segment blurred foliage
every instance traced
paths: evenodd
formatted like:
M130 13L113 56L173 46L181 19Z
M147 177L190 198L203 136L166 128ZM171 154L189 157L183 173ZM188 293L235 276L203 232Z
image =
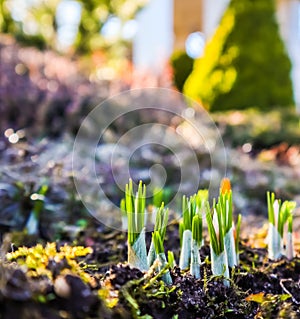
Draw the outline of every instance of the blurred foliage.
M253 151L271 147L282 143L286 143L289 145L298 145L300 138L300 116L294 109L280 109L269 111L267 121L264 112L253 108L247 110L232 112L233 111L223 112L218 112L213 114L214 120L223 132L223 137L224 141L233 147L241 146L246 143L251 143Z
M89 81L80 71L77 63L52 51L41 52L35 48L30 47L21 47L9 37L0 34L0 48L1 52L0 75L0 133L2 134L6 129L11 128L16 130L27 128L27 134L34 135L46 135L50 137L61 136L66 129L76 132L82 117L87 114L92 106L97 104L108 96L108 88L105 82L101 80L101 86L97 86Z
M188 56L186 52L184 51L177 51L172 54L170 61L173 71L173 81L175 85L180 92L182 92L184 84L186 80L192 71L193 67L194 59Z
M293 98L292 85L290 77L291 64L286 52L283 42L280 37L275 15L275 0L256 1L250 0L231 0L229 5L213 37L206 47L203 57L195 62L193 72L187 80L184 91L189 96L199 101L208 109L212 111L234 109L243 109L254 106L267 110L277 105L282 106L288 106L293 104Z
M36 46L40 49L44 49L48 46L54 46L55 42L56 28L57 26L55 20L56 9L60 0L40 1L35 1L30 5L29 1L24 1L23 4L17 1L7 0L0 0L0 33L8 33L14 35L17 40L24 44ZM19 7L27 11L22 14L22 18L14 13L14 8Z
M80 21L75 27L77 30L73 48L76 53L88 54L95 50L110 47L117 43L122 46L128 44L120 38L114 40L115 44L105 40L100 30L111 17L118 17L122 23L134 18L135 14L146 4L147 0L99 0L52 0L24 1L21 5L23 12L16 19L15 10L16 6L20 5L19 1L15 0L0 0L0 33L9 33L14 35L17 40L25 44L33 45L41 49L46 48L59 49L58 37L57 9L61 3L76 2L80 5L81 10ZM68 12L63 12L64 15L68 18Z

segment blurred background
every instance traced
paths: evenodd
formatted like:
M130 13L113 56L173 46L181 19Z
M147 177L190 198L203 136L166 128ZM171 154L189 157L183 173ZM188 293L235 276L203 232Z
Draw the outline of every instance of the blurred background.
M300 202L299 182L300 178L300 120L300 0L217 0L85 0L0 0L0 109L1 195L5 200L1 213L11 225L24 224L26 212L31 205L30 195L45 183L52 186L48 192L48 210L58 213L64 211L79 212L71 179L71 153L73 140L84 117L97 105L109 97L128 89L150 87L172 88L192 98L209 111L221 134L228 153L228 175L232 180L234 189L241 194L235 198L236 208L246 214L266 215L266 208L262 208L266 190L274 190L282 197ZM117 204L121 195L113 184L110 168L103 161L100 166L109 197ZM110 138L102 144L113 143L124 130L140 123L142 117L137 117L124 124L111 126ZM178 110L187 113L199 124L201 113L198 106L188 105ZM184 125L182 118L163 119L158 115L152 114L157 122L163 122L175 128ZM157 157L164 163L166 153L149 148L154 156L147 155L149 167L157 162ZM134 161L136 180L142 176L144 160L142 155ZM200 146L195 142L195 152L203 165L209 161ZM26 198L28 202L16 207L15 198ZM208 167L208 171L219 181L223 176ZM19 211L19 218L11 219L11 211ZM99 153L103 155L107 151L101 143ZM170 182L169 191L174 191L177 187ZM206 176L200 186L207 187ZM170 166L170 174L178 168ZM222 158L218 161L222 167Z

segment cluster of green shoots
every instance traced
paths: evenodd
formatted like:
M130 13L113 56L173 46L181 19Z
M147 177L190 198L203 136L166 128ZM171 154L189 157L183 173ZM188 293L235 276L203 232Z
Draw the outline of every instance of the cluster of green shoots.
M195 194L189 197L183 196L182 201L182 218L179 224L179 230L181 247L179 265L182 270L188 270L197 279L201 278L201 267L200 250L203 243L203 221L206 220L209 237L212 275L224 277L224 284L229 285L229 269L239 265L239 241L241 221L241 214L238 215L235 222L233 216L233 206L231 185L229 179L225 178L222 181L218 198L213 200L210 206L208 190L200 190ZM164 243L168 221L168 210L162 201L163 196L161 191L155 198L154 208L154 229L148 254L145 240L146 208L146 186L140 181L136 192L134 193L132 179L125 187L125 196L121 203L121 210L126 222L128 233L128 263L132 266L144 271L148 270L153 265L159 269L173 268L176 264L173 252L168 252L168 259L165 254ZM293 202L285 201L282 205L280 200L275 199L275 194L267 193L269 217L269 259L276 259L284 254L289 258L293 258L292 227L292 212L297 204ZM169 271L163 274L163 280L168 284L173 283Z
M163 201L156 212L155 224L150 248L147 255L145 236L146 206L146 185L140 181L136 193L134 193L132 180L129 181L125 188L125 197L121 202L121 209L122 213L126 212L127 216L128 238L128 263L132 266L144 270L148 270L158 258L159 263L159 268L162 269L166 267L167 263L166 255L165 255L163 242L164 242L168 220L168 209L165 209ZM171 284L172 282L169 272L164 274L163 278L166 283Z
M239 264L239 239L241 220L241 215L238 215L237 222L235 225L233 218L232 192L229 179L223 179L220 190L219 197L217 203L214 199L214 201L211 209L208 204L207 207L206 215L210 241L211 259L212 273L215 275L224 275L225 278L229 278L229 267L233 268ZM227 284L230 282L226 281L224 282Z
M180 255L179 267L182 269L186 269L190 267L191 274L195 276L196 278L200 278L200 259L199 250L202 244L203 234L202 227L203 229L202 217L206 204L208 201L208 190L199 190L197 194L189 197L183 196L182 201L182 211L183 217L180 223L181 254Z
M275 260L285 255L288 259L292 259L294 257L293 238L293 211L296 207L296 203L292 201L285 201L282 203L281 199L276 199L274 193L267 192L268 216L269 221L268 240L268 254L270 259Z

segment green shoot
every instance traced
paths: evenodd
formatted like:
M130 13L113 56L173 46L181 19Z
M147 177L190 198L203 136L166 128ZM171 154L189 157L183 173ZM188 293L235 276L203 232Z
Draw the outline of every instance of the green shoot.
M205 204L208 200L208 196L209 194L207 189L200 189L202 190L198 190L197 195L196 193L195 199L199 214L200 213L202 213L202 211L205 211Z
M286 235L286 257L290 260L292 260L294 256L294 251L293 234L292 226L293 220L293 215L291 214L288 219L288 231Z
M206 214L207 223L210 240L210 243L213 250L216 255L220 255L224 250L224 242L222 230L222 222L220 217L220 213L219 215L215 209L214 217L210 211L209 205L207 205ZM213 218L214 218L214 222L213 223Z
M293 232L293 215L290 215L288 219L288 232L291 233Z
M154 228L154 232L158 232L162 241L164 241L166 232L166 229L168 221L168 209L164 209L164 203L161 203L161 207L159 209L156 214L156 219ZM154 247L153 237L152 240L151 245L150 247L147 258L149 268L153 264L157 256L156 257L155 245Z
M155 249L157 256L158 259L160 263L159 269L160 271L168 265L164 251L163 241L160 235L160 232L158 231L154 231L152 235L152 240L154 244ZM168 271L162 276L162 280L167 284L172 284L172 279L169 271Z
M183 269L190 267L191 253L192 230L192 225L194 216L198 214L197 199L197 193L189 198L184 195L182 200L183 222L183 228L181 244L181 249L179 265L180 268ZM180 231L181 233L181 228Z
M164 203L162 202L160 207L158 211L156 216L156 220L155 224L154 231L159 231L160 235L162 240L164 240L166 232L166 229L168 221L168 216L169 210L164 208Z
M154 231L152 235L152 239L154 244L155 250L157 255L164 253L164 248L162 239L160 235L159 231Z
M127 216L126 209L125 198L123 198L120 202L120 208L122 215L123 216Z
M196 215L193 217L192 224L192 238L200 247L202 240L202 217L198 215Z
M238 264L237 249L239 237L234 238L234 232L233 211L232 192L229 178L224 178L221 183L220 192L217 204L214 205L217 216L219 227L220 240L220 244L223 244L222 241L224 242L228 264L228 266L233 267ZM220 238L223 237L223 240Z
M267 200L268 212L268 216L269 222L275 226L275 214L274 210L275 194L273 193L267 192Z
M227 252L225 248L223 231L222 218L220 210L220 206L216 206L215 202L212 208L213 212L211 212L210 208L207 202L206 209L206 216L210 241L211 259L211 263L212 273L218 276L223 274L225 278L229 278L229 274ZM224 278L224 284L228 286L230 282Z
M183 220L180 220L179 225L179 233L180 243L180 247L182 247L182 243L183 237L184 227Z
M194 216L195 216L197 208L197 200L196 202L197 196L195 195L189 197L189 199L185 196L183 196L182 203L183 214L183 218L184 230L192 230L192 221Z
M174 258L174 253L172 251L168 251L168 262L171 268L174 268L176 265L175 256Z
M202 237L202 216L201 216L197 214L193 217L192 226L192 233L191 250L191 254L190 271L191 275L198 279L200 278L200 265L201 261L200 260L199 248L201 247Z
M146 197L146 187L140 180L137 191L135 196L133 190L133 184L131 178L128 184L126 184L125 191L125 207L123 201L122 205L122 209L126 210L128 222L128 263L132 266L140 269L141 270L145 270L148 268L147 261L147 254L146 249L144 221L145 217Z
M126 185L125 192L125 206L128 218L128 242L133 245L144 227L144 222L146 202L146 185L142 183L142 181L139 182L138 190L135 197L133 194L133 186L131 178L128 185Z
M296 202L290 201L284 201L280 209L280 227L279 232L282 237L283 237L284 225L286 223L288 223L288 228L290 228L292 229L293 216L293 212L296 207ZM293 230L289 231L292 232L292 231Z
M152 204L153 202L153 206L159 208L161 205L163 201L163 197L164 191L162 188L159 188L155 187L153 191L153 199Z
M225 235L232 227L233 216L232 199L232 190L228 191L224 194L220 194L218 202L216 206L218 212L222 217L223 228Z
M236 252L238 255L239 250L239 246L240 230L242 217L240 213L238 216L238 217L236 225L235 243Z
M292 213L296 206L296 203L291 201L284 201L282 204L281 200L275 198L275 194L273 193L267 192L267 196L268 214L269 219L268 250L269 258L274 260L280 258L280 256L284 254L283 243L284 237L284 233L286 228L285 225L287 225L288 234L285 236L290 238L287 240L286 245L289 248L285 250L288 255L288 258L291 258L293 250L292 239Z

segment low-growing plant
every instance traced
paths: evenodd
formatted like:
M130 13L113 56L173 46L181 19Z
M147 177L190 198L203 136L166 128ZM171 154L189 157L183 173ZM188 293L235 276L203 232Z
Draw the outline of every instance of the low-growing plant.
M235 226L233 219L233 214L232 193L230 181L228 178L224 178L221 183L220 194L217 203L215 199L211 210L208 204L206 214L210 240L212 270L213 274L218 276L224 274L225 277L229 278L229 267L234 267L238 265L239 259L239 239L241 220L241 215L238 215L237 223ZM228 285L229 281L224 282Z
M152 235L152 238L156 254L157 258L159 262L159 268L158 266L159 271L162 271L167 265L168 264L164 250L163 241L163 239L162 239L159 231L154 231ZM167 272L163 274L162 279L166 284L172 284L172 279L169 271L167 271Z
M199 212L197 211L196 194L188 198L184 195L182 199L182 211L183 217L181 227L182 236L181 243L181 250L179 264L180 269L186 269L190 267L191 257L192 234L192 225L193 217Z
M190 273L197 279L201 278L200 277L200 266L201 262L199 250L200 250L202 241L202 216L198 214L193 217L192 224L192 231L191 250L191 254Z
M173 251L168 251L168 263L170 267L170 268L174 268L176 266L176 262L175 257Z
M268 238L268 254L270 259L273 260L279 259L282 255L286 255L289 258L293 258L293 238L292 229L293 217L292 213L296 206L296 203L292 201L285 201L282 203L281 199L276 199L274 193L267 192L268 217L269 221ZM286 251L284 251L284 238L286 241Z
M211 265L213 275L219 276L223 274L225 278L229 278L228 260L227 257L224 242L224 238L222 221L221 214L218 213L215 207L217 205L214 203L211 211L208 203L207 202L207 209L206 216L207 222L210 241ZM225 279L224 283L229 286L229 281Z
M181 251L179 265L181 269L185 269L190 268L190 272L196 278L200 278L200 259L199 250L201 247L203 239L202 236L202 215L205 210L205 206L208 199L208 190L199 190L198 192L189 198L183 197L182 207L183 213L183 217L182 221L179 225L179 229L181 240Z
M125 206L123 203L123 209L126 211L128 220L128 263L133 267L135 267L141 270L148 270L147 255L145 237L145 218L146 196L146 185L142 183L142 181L139 182L138 189L135 196L133 190L133 183L131 179L130 179L128 184L126 184L125 193Z
M165 238L167 224L168 222L168 209L164 209L164 203L161 203L161 205L157 212L156 217L156 219L154 229L154 233L158 232L162 241L163 242ZM151 267L153 263L157 257L157 255L154 243L154 239L152 236L152 239L147 259L148 263L148 267Z
M217 213L221 215L222 219L223 230L224 238L224 243L229 267L235 267L238 263L238 237L235 241L234 234L234 229L235 227L233 219L233 214L232 193L230 179L224 178L221 183L220 194L218 201L215 207ZM239 225L238 227L238 234L239 232Z
M241 222L242 217L239 213L235 224L233 217L233 206L231 185L228 178L222 180L218 199L213 201L212 205L208 204L208 190L200 190L194 195L189 197L183 196L182 203L183 218L179 223L179 229L181 248L179 266L182 270L189 269L192 276L197 279L201 277L201 261L199 252L203 241L203 213L206 217L210 242L211 267L213 276L224 276L224 285L229 286L230 282L229 268L235 268L239 263L239 241ZM131 179L126 186L125 197L121 204L122 212L126 212L128 227L128 263L132 266L144 271L154 266L160 271L165 269L163 279L166 284L171 284L172 280L167 267L173 268L176 264L173 252L168 251L168 260L166 257L163 243L165 238L168 219L168 209L164 207L164 202L158 209L148 257L145 240L145 226L146 186L140 181L136 195L133 194L133 184ZM269 259L276 259L285 254L289 259L293 259L293 236L292 232L293 220L292 213L296 206L296 202L288 201L282 202L275 198L275 194L267 192L267 197L269 217Z

